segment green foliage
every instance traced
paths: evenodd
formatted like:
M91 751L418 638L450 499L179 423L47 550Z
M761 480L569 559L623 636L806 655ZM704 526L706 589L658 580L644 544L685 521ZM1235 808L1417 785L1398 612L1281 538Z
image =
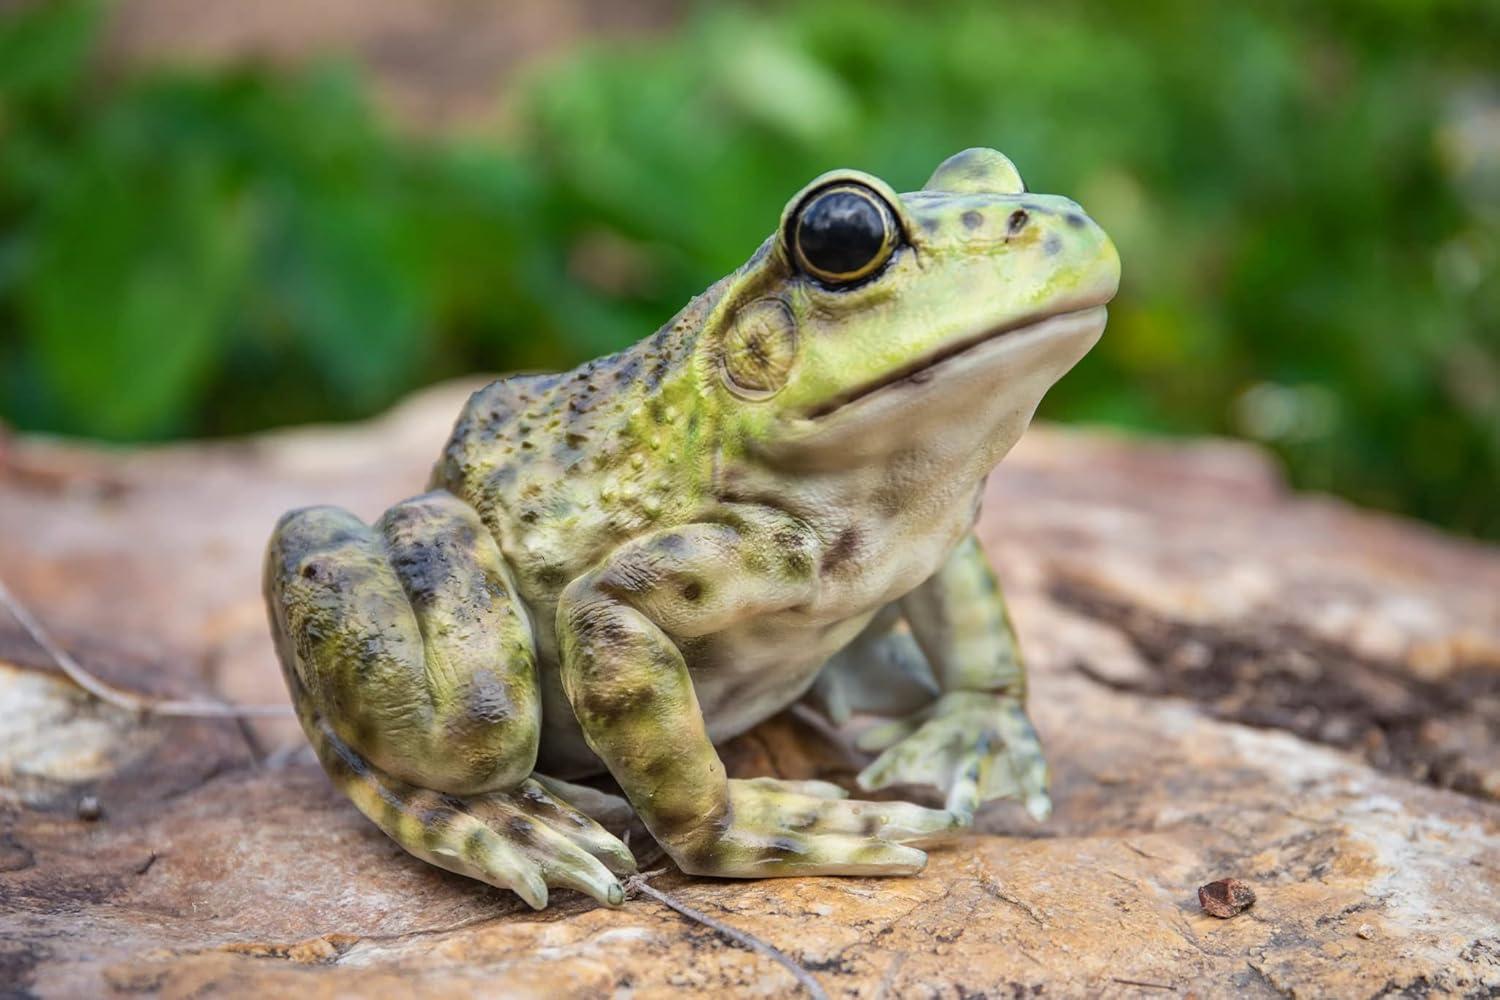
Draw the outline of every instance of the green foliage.
M1034 189L1075 195L1117 240L1127 275L1104 341L1046 401L1045 415L1171 432L1249 435L1278 449L1297 482L1500 538L1500 79L1500 7L1457 0L1220 5L1174 0L1122 5L1090 0L922 5L856 0L764 8L705 7L666 40L585 50L523 83L517 127L506 136L422 142L391 133L366 105L357 75L327 66L283 79L247 71L105 79L90 68L99 10L77 0L37 6L0 24L0 409L15 424L123 439L234 432L278 423L369 414L416 384L459 371L563 366L642 337L759 244L789 195L820 170L852 164L914 189L943 156L969 145L992 145L1011 154Z

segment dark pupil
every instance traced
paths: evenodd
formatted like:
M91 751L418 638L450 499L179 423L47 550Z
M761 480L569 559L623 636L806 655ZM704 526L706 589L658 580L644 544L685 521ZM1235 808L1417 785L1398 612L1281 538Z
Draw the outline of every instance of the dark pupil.
M869 198L849 191L835 191L821 196L803 211L798 224L797 239L803 258L817 269L836 275L856 272L870 263L882 249L885 241L885 224L882 214Z

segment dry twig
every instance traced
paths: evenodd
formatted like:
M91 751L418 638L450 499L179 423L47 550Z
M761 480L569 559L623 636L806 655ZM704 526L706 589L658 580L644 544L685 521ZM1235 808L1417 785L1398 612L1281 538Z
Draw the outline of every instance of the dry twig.
M647 880L662 873L664 869L632 876L625 883L627 893L642 893L669 907L680 914L709 928L733 943L772 959L790 972L805 991L816 1000L828 1000L827 994L810 972L783 952L753 935L707 915L690 907L668 894L651 886Z
M211 700L158 699L114 687L89 672L55 641L37 618L0 582L0 603L67 677L80 688L101 701L123 709L149 715L201 718L284 717L292 715L289 705L237 705Z

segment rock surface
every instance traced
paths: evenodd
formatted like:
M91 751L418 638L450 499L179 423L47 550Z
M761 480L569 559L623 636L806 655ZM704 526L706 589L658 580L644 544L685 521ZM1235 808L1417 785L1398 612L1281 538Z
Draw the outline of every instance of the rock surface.
M660 875L651 884L790 953L835 996L1500 995L1500 552L1321 498L1289 495L1258 452L1221 442L1168 445L1038 427L994 475L981 532L1006 584L1034 672L1033 708L1054 765L1056 816L1038 827L1008 804L987 811L979 833L940 851L916 878L729 882ZM409 859L332 791L289 722L141 719L74 690L0 612L0 992L62 996L126 993L264 995L667 995L684 989L735 995L786 996L793 984L785 970L642 897L613 912L561 891L548 911ZM83 662L118 685L162 694L284 701L257 589L261 545L282 509L310 502L339 502L368 518L418 487L469 385L431 389L373 425L299 430L228 443L118 453L37 439L0 440L0 577ZM855 762L803 720L783 715L735 742L726 753L735 772L848 780ZM1203 913L1196 887L1232 876L1255 889L1256 905L1227 921Z

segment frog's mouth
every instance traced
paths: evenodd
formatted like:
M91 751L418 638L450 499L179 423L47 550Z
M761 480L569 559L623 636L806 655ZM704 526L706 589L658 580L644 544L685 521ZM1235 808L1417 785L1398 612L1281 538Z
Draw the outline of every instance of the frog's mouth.
M806 417L815 420L826 417L872 397L921 387L967 364L983 363L979 355L989 354L997 342L1078 331L1101 331L1108 313L1104 305L1094 305L1084 308L1041 316L1031 315L958 339L879 378L830 398L807 411Z

